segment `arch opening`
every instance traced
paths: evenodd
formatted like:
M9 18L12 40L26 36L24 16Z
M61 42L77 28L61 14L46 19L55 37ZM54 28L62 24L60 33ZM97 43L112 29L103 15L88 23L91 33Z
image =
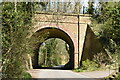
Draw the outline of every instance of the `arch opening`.
M39 56L38 65L42 68L55 68L53 69L58 68L63 68L69 61L70 60L69 55L69 50L70 50L69 46L64 40L57 38L51 38L46 40L40 45L39 52Z
M45 40L41 40L42 38L39 40L41 41L37 40L39 41L35 43L37 44L34 44L35 49L34 47L34 54L33 52L34 56L32 58L33 68L38 68L39 64L39 49L41 45L42 45L44 41L52 38L57 38L61 39L66 42L69 46L69 60L67 64L63 67L61 68L66 69L73 69L74 67L74 45L72 40L68 34L62 30L57 28L49 27L45 27L47 28L43 28L39 30L32 35L35 39L40 38L37 36L44 35L47 33L49 33L45 36Z

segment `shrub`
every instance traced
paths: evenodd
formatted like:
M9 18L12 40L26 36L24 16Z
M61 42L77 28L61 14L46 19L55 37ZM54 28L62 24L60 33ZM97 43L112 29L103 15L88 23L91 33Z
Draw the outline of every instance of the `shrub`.
M98 66L98 64L97 64L93 61L91 61L88 59L82 62L82 69L85 70L92 71L97 70Z
M93 71L100 69L99 68L98 64L97 64L93 61L91 61L88 59L82 62L82 66L79 68L73 70L73 71L78 72Z
M25 72L22 74L24 80L25 79L29 79L33 77L27 72Z
M94 55L93 61L99 65L100 66L102 66L104 63L106 65L110 63L111 59L110 61L110 57L109 59L108 57L105 53L99 52L101 53L96 53L98 54Z

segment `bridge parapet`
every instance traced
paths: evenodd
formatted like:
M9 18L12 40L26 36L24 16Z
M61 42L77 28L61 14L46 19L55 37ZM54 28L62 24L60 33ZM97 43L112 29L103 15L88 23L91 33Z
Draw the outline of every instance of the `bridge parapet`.
M80 24L90 24L91 22L91 15L85 14L64 14L50 13L42 13L38 12L36 13L34 18L35 22L47 22L58 23L56 24L61 23L65 23L74 24L78 24L78 20Z

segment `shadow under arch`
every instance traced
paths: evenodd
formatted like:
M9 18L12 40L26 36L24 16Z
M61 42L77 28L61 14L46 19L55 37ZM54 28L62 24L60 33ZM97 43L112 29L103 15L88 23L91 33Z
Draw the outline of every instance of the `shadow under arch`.
M64 65L66 66L62 67L62 69L73 69L74 67L74 44L70 36L68 35L70 34L68 34L64 31L58 28L52 27L47 27L40 29L33 34L32 37L34 37L34 39L41 38L37 36L43 35L42 36L46 35L47 37L46 36L45 40L52 38L59 38L63 40L69 45L69 50L70 48L69 52L69 56L70 58L68 63ZM39 51L38 53L40 45L45 41L35 41L37 42L31 45L34 46L33 52L34 50L33 54L34 54L32 58L33 69L34 68L39 68L38 65L38 61ZM47 33L49 34L46 34Z

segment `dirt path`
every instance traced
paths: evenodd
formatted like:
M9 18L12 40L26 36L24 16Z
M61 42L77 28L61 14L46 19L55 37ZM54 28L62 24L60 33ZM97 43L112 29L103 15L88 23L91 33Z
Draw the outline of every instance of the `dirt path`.
M79 73L71 71L72 70L64 70L50 69L35 69L28 71L32 76L34 78L102 78L107 76L113 72L114 72L114 70L108 71L110 70L106 71L100 71L86 72L79 72Z
M91 78L101 78L106 77L113 73L115 70L108 70L104 71L98 71L86 72L82 72L78 73L86 76L87 76Z

